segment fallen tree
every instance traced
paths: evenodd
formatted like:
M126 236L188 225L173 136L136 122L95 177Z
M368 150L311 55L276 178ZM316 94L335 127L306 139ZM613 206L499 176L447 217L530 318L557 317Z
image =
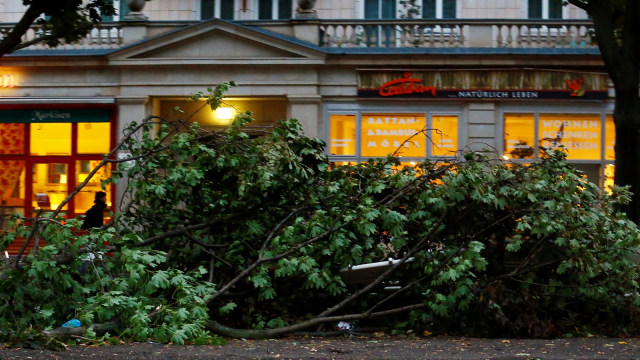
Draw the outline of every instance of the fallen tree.
M90 338L107 333L129 339L182 343L217 335L251 338L275 337L303 330L324 330L343 320L361 326L485 336L558 336L577 329L604 334L634 334L638 328L633 316L638 308L638 272L634 261L640 249L639 229L616 208L630 198L626 189L615 187L608 195L568 164L562 151L548 151L539 163L526 165L496 161L471 152L460 161L438 162L426 161L413 167L402 167L398 158L390 157L355 165L329 166L322 141L305 137L297 120L283 121L261 136L252 137L243 132L252 115L243 113L227 131L208 132L187 121L168 121L154 117L130 126L116 149L127 156L106 156L102 164L119 163L111 182L127 180L128 189L112 224L85 234L77 234L78 220L62 220L56 212L40 214L31 219L16 218L16 231L4 234L0 249L19 237L44 240L19 262L5 264L0 279L0 339L23 347L34 333L62 337L80 333ZM345 268L392 258L396 260L364 283L346 283ZM87 252L96 254L112 250L115 256L95 262L83 277L77 272ZM79 330L56 329L73 316L86 325ZM217 107L225 87L214 89L207 103Z

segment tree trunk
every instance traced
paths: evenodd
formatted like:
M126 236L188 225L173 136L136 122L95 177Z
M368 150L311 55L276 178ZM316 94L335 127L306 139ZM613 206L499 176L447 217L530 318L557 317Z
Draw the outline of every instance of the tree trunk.
M638 82L626 89L621 86L616 86L616 102L614 114L614 119L616 127L615 162L615 183L622 186L629 185L633 194L631 203L621 209L626 212L630 219L637 224L640 223L640 202L638 198L640 195L640 175L638 171L640 168L640 98L638 94Z
M16 49L17 46L21 44L23 35L25 34L35 21L42 13L43 9L39 6L33 4L28 7L23 16L10 32L0 41L0 57L12 52Z
M608 73L615 86L616 95L614 115L614 121L616 126L615 165L615 184L623 186L628 185L633 193L631 203L621 209L637 224L640 224L640 173L640 99L639 95L640 75L640 25L638 18L640 11L640 4L638 0L626 0L617 4L609 0L593 0L587 1L569 0L569 2L586 10L593 17L596 40Z

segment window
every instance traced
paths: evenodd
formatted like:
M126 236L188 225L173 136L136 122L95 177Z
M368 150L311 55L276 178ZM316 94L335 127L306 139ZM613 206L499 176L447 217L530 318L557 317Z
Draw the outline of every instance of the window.
M563 19L562 13L563 11L562 0L528 0L528 18L533 19Z
M111 150L110 137L106 136L110 131L111 124L105 122L99 123L88 122L84 123L78 123L77 128L78 133L77 142L77 154L106 154Z
M597 113L589 114L543 113L504 113L504 159L515 159L526 162L533 161L539 158L543 150L558 148L561 144L567 151L567 159L575 164L577 168L585 172L592 181L601 185L608 186L612 181L613 168L615 157L614 151L615 141L615 127L612 116Z
M563 10L562 0L548 0L549 13L548 18L551 19L561 19L563 18L562 14Z
M258 19L288 19L292 18L292 0L258 0ZM275 13L278 16L274 16Z
M102 22L113 22L114 20L114 15L102 15L101 13L101 18ZM118 10L119 6L119 2L114 1L116 0L111 0L107 2L109 2L113 5L116 11L116 14L118 14L121 12Z
M356 119L355 115L331 115L330 142L329 146L331 155L356 155Z
M258 0L258 19L272 19L273 17L273 0Z
M227 20L234 20L234 0L201 0L201 20L205 20L210 19L215 17Z
M201 20L205 20L209 19L214 18L215 12L215 0L201 0Z
M56 209L77 184L87 178L89 172L112 147L113 131L111 124L111 110L104 108L67 108L54 107L48 108L0 109L0 230L6 229L7 225L3 220L12 213L31 214L38 208L46 210ZM92 200L92 193L101 190L100 180L107 177L108 171L102 171L93 178L83 194L63 207L64 214L72 216L86 212L87 201ZM111 193L110 185L106 192Z
M373 113L363 113L361 124L361 156L366 157L384 157L390 154L396 154L405 157L422 157L426 156L426 136L419 134L421 130L426 128L426 120L424 114L409 113L403 114Z
M31 155L71 155L72 137L71 139L72 123L31 123L30 126L31 139L30 146L30 151Z
M78 213L81 213L89 209L93 206L95 198L95 193L99 191L105 191L107 194L107 205L111 208L110 195L111 188L107 187L106 191L101 188L101 181L110 177L111 173L110 168L107 166L101 168L89 181L86 185L74 198L74 202ZM100 162L100 160L80 160L75 162L76 170L76 184L79 184L83 182L87 179L88 175Z
M278 0L277 5L278 3L278 19L291 19L293 16L293 9L292 0Z
M120 0L119 5L119 10L118 12L120 20L123 20L125 16L127 16L130 12L130 10L127 4L127 1L125 0Z
M364 161L368 158L385 157L391 153L401 157L406 161L420 161L427 157L456 157L458 148L458 137L459 115L454 113L394 112L363 111L355 113L334 113L329 116L329 154L332 160L339 161Z
M456 11L457 9L456 4L457 0L422 0L422 17L428 19L441 19L456 18Z
M365 6L364 12L365 16L365 19L383 19L396 18L396 0L365 0L364 6Z
M432 145L431 156L455 156L458 148L458 119L457 115L432 115L432 126L435 130L431 131L431 141Z

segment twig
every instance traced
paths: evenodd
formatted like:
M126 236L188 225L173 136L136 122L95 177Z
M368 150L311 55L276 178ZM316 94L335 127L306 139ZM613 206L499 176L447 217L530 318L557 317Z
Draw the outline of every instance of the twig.
M207 227L218 223L227 221L236 217L243 215L245 213L240 213L236 214L233 214L218 218L213 219L209 221L203 223L192 225L187 226L182 228L171 230L166 232L149 238L141 242L133 244L132 246L139 247L145 246L157 241L176 235L180 234L184 234L191 230L195 230L202 229Z
M305 329L315 325L330 322L357 320L386 316L394 314L413 310L426 307L428 304L421 303L410 305L373 313L367 315L363 313L342 315L327 317L317 317L292 325L274 329L236 329L224 326L215 321L211 320L207 322L206 328L220 335L236 338L248 338L257 339L275 337Z
M35 217L34 217L31 230L28 236L16 257L15 263L15 267L18 271L20 268L20 260L29 244L33 238L34 234L37 229L37 223L39 218L43 211L40 207L37 212Z

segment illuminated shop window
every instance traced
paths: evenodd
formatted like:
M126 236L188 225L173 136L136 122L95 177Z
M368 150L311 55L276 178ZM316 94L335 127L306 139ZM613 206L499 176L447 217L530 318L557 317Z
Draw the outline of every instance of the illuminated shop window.
M106 189L102 189L101 182L111 176L111 173L108 166L100 168L78 194L74 197L76 212L81 213L85 212L93 206L96 192L103 191L107 193L107 205L109 209L112 205L110 201L111 197L111 187L107 185ZM76 184L80 184L86 180L89 174L100 162L100 160L80 160L75 162Z
M504 159L527 159L534 160L538 158L542 150L557 148L562 145L567 152L567 160L576 162L572 164L579 170L585 173L589 180L606 188L610 187L613 183L613 163L615 159L615 127L612 117L608 115L604 116L600 113L582 114L506 113L504 117Z
M540 114L539 125L539 138L541 146L548 148L554 148L561 144L568 150L568 154L567 158L570 160L599 160L602 158L601 149L601 135L602 131L601 122L601 116L598 114L577 115L579 114Z
M330 115L330 138L329 151L331 155L355 155L356 151L356 120L355 115Z
M350 114L332 114L329 119L328 144L328 152L331 160L337 163L341 161L365 161L369 158L385 157L389 155L400 157L406 162L420 162L429 157L456 157L459 145L459 116L454 114L432 114L424 112L408 112L400 113L378 112L363 112Z
M507 158L522 159L532 159L534 155L535 131L534 114L506 114L504 122L504 130L505 134L504 139L505 155Z
M361 155L365 157L384 157L390 154L406 157L426 157L426 137L424 133L420 133L426 128L426 120L424 114L387 114L363 113L361 123Z
M605 190L610 192L612 187L613 187L614 183L615 165L613 164L606 164L604 168L604 188Z
M458 149L458 117L454 115L434 115L432 118L432 129L431 134L432 150L431 154L434 156L455 156Z
M607 115L605 125L605 160L615 160L615 126L613 118L611 115Z
M50 210L55 210L68 195L68 167L66 163L37 163L32 166L32 184L33 190L32 211L37 209ZM68 204L63 207L63 210L67 210Z
M30 145L30 151L31 155L71 155L71 123L31 123L30 126L31 138Z
M31 217L37 209L54 210L58 207L76 185L86 178L91 166L98 163L104 154L110 152L112 137L111 117L109 109L54 109L0 109L0 231L7 230L4 221L10 214L19 213ZM99 173L77 197L62 208L64 216L73 216L84 213L88 202L93 203L95 192L101 190L100 181L108 176L108 172ZM110 194L112 186L108 185L106 193Z
M77 150L78 154L105 154L109 152L111 147L110 142L111 138L110 134L111 128L111 124L107 122L91 122L87 123L78 123L78 138L77 140L78 146Z

